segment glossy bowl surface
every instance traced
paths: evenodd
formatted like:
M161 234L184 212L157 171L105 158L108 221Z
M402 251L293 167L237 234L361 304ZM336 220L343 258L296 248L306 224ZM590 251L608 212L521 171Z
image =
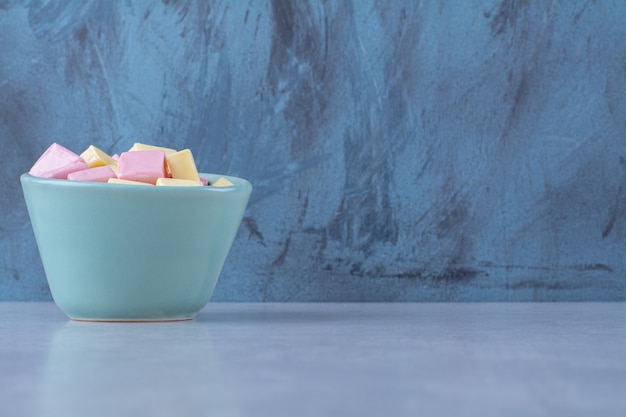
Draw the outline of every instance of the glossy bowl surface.
M193 318L209 301L242 219L252 188L249 182L240 178L225 175L235 185L226 187L156 187L45 179L23 174L20 179L33 230L52 296L57 305L72 319L126 321L161 320L180 320ZM215 181L220 175L201 173L210 181Z

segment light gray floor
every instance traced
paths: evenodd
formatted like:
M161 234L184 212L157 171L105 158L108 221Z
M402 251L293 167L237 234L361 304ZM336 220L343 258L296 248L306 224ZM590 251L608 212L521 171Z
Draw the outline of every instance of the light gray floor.
M626 416L626 303L350 304L209 304L194 321L167 323L92 323L68 321L53 303L0 303L0 416L410 416Z

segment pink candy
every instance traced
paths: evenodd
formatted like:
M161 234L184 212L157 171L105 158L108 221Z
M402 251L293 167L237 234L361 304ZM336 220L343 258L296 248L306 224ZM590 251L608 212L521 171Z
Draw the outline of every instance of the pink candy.
M101 166L74 172L67 175L68 180L82 181L101 182L107 182L111 178L117 178L115 172L108 166Z
M68 174L77 171L83 170L88 168L87 164L80 156L60 145L54 142L41 156L33 166L29 172L30 175L46 178L67 179Z
M154 184L158 178L162 178L166 176L165 165L165 152L158 150L148 150L142 151L125 152L120 155L118 162L118 172L117 176L119 179L144 182Z

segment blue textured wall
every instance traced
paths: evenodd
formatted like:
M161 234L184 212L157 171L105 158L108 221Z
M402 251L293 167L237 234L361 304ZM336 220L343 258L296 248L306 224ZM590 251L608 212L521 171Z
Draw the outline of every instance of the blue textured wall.
M201 171L244 176L256 188L213 300L626 300L626 7L625 1L216 1L208 2L20 1L0 0L0 138L2 142L0 250L0 299L38 300L50 298L17 179L54 140L79 153L91 143L111 153L124 151L137 141L193 150Z

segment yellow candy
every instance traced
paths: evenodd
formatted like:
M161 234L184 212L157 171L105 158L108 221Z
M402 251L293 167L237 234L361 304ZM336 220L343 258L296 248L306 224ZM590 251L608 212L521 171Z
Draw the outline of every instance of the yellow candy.
M136 181L126 180L115 178L111 178L106 182L113 184L137 185L146 185L151 186L154 184L144 182Z
M150 145L139 143L135 143L129 150L129 152L135 151L156 150L161 150L167 155L172 154L178 152L174 149L168 148Z
M210 185L220 187L230 186L234 185L233 183L224 177L220 177L220 178Z
M197 180L199 179L197 170L192 153L189 149L186 149L166 156L168 164L172 177L176 179Z
M92 145L90 145L80 156L87 164L89 168L101 166L117 166L117 161L103 151Z
M188 180L184 179L166 178L159 178L156 182L156 186L204 186L200 180Z

